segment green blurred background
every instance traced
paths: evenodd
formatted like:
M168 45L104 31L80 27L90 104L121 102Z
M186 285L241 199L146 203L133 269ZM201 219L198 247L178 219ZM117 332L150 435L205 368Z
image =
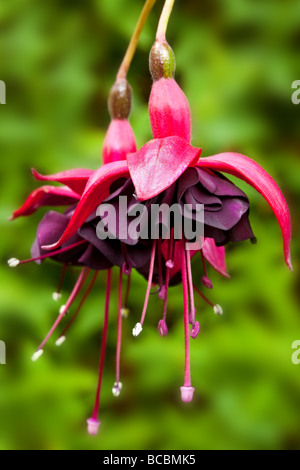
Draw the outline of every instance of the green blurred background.
M7 85L7 104L0 107L1 191L0 338L7 345L7 365L0 365L0 449L300 449L300 366L292 363L292 342L300 337L299 287L300 107L291 103L292 82L300 78L300 4L298 0L176 1L168 32L168 39L176 53L177 65L176 77L190 101L193 119L193 144L202 147L204 156L232 149L254 158L277 180L289 203L293 221L292 249L294 273L290 273L283 262L281 233L275 218L263 198L245 184L241 185L251 199L251 221L259 244L244 243L228 246L228 267L232 277L227 280L210 271L215 289L208 293L214 302L222 305L225 314L218 318L197 296L196 305L202 330L191 346L192 382L196 389L194 402L187 406L179 401L179 388L183 383L184 356L181 289L173 287L169 297L169 336L159 337L156 327L162 312L161 300L151 297L143 335L134 339L130 331L140 316L146 285L142 277L134 276L130 303L131 313L124 325L121 371L123 390L118 400L111 395L114 373L117 314L116 290L112 302L106 366L104 374L99 436L92 438L86 433L85 420L91 414L96 386L100 337L103 320L104 289L105 275L100 275L97 285L63 346L57 349L51 340L42 358L35 364L29 359L57 315L57 306L50 296L57 286L60 270L56 263L30 264L11 271L5 261L12 256L27 258L43 210L27 219L8 222L8 217L37 184L31 176L30 166L48 174L73 167L97 168L101 161L101 147L109 119L106 105L107 95L143 4L142 0L41 1L35 0L0 0L0 77ZM147 106L151 83L148 71L148 53L153 42L162 1L158 0L144 31L128 78L135 92L131 119L139 147L151 137ZM63 293L63 301L74 283L75 274L67 275ZM194 259L195 281L201 277L200 260Z

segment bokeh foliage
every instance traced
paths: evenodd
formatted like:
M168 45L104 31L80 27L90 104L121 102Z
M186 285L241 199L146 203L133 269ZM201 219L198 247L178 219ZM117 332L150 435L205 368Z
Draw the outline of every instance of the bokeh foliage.
M168 31L168 38L176 54L178 80L190 101L193 118L193 144L203 147L203 156L231 150L246 154L261 164L274 176L289 202L293 221L293 274L284 266L280 230L273 215L261 197L245 184L241 185L251 199L251 222L259 243L254 246L247 243L228 246L228 265L232 278L226 281L211 271L214 288L209 296L222 305L225 313L220 319L197 297L197 309L202 330L198 338L191 343L192 381L197 390L193 404L186 406L179 401L179 389L183 381L183 334L181 288L173 288L169 297L169 336L163 339L157 333L156 326L161 314L161 302L152 295L143 335L137 338L131 337L131 330L140 315L146 286L142 277L134 276L129 318L124 324L122 352L122 394L117 400L112 396L117 314L115 293L112 300L107 359L103 385L100 434L96 439L87 436L84 420L91 414L97 378L98 356L103 315L105 275L100 275L98 283L64 345L59 349L50 341L41 360L33 364L29 358L57 315L57 305L50 299L59 278L59 266L51 262L8 270L6 260L12 256L27 258L42 211L28 219L8 222L7 218L37 184L31 177L30 166L48 174L72 167L98 168L101 160L101 146L109 118L106 106L107 95L142 6L142 0L47 0L2 0L0 4L0 78L7 84L7 104L0 107L1 179L1 199L0 338L7 344L7 364L0 366L0 449L300 449L300 367L291 362L291 343L300 337L299 286L299 255L300 147L299 143L300 107L291 103L292 82L300 78L299 54L300 44L300 3L296 0L217 0L211 1L177 0ZM131 120L140 147L151 136L147 106L151 83L148 71L148 57L163 0L159 0L144 30L129 76L134 92L134 102ZM75 275L70 272L64 290L64 300L74 282ZM194 259L195 281L201 278L200 262Z

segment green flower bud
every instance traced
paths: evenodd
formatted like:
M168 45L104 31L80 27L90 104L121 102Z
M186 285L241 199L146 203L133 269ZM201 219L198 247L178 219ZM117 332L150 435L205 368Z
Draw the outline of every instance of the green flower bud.
M155 42L150 52L149 63L150 72L154 81L156 81L162 78L168 79L174 77L176 64L175 61L175 57L172 49L167 42L163 42L155 41Z

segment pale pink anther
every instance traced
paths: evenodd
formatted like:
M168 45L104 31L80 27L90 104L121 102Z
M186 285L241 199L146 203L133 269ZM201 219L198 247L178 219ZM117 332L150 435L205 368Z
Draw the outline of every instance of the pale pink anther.
M202 279L202 283L206 288L211 289L213 288L213 286L212 282L207 276L203 276Z
M164 319L161 319L158 324L158 330L159 332L162 337L166 336L168 334L168 330L166 322Z
M200 331L200 323L197 321L195 321L194 326L193 325L190 331L190 334L191 338L195 339L198 335Z

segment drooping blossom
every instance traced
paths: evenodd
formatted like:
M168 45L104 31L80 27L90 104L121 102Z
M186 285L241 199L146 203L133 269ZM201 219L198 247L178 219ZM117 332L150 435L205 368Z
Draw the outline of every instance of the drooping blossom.
M225 253L223 247L228 241L255 240L248 220L249 203L246 195L221 174L222 172L234 175L254 187L266 200L275 214L282 232L284 256L288 267L292 269L290 254L291 227L288 206L277 184L265 170L253 160L243 155L235 153L224 153L204 158L200 157L201 150L190 145L191 127L190 109L186 97L174 79L175 63L173 52L167 43L156 41L150 55L150 69L154 81L149 102L150 119L154 140L148 142L137 152L127 154L127 161L113 163L96 171L89 179L74 213L62 237L55 243L47 246L46 249L56 249L68 240L75 233L92 211L109 196L109 187L120 178L130 178L134 186L136 201L144 201L147 205L156 198L175 200L180 203L186 201L203 203L205 207L204 232L205 241L201 250L202 260L206 258L213 264L216 260L225 267ZM183 401L191 401L193 394L190 377L189 358L189 322L191 326L190 334L193 338L197 336L200 327L195 318L194 291L190 261L194 253L187 249L185 240L172 241L172 236L169 242L153 240L150 263L140 270L145 276L148 272L148 282L145 301L141 319L133 330L134 335L138 335L142 330L152 281L159 282L159 274L163 282L160 286L160 294L166 307L168 287L175 275L182 282L183 288L185 345L185 383L181 389ZM167 331L164 307L164 315L159 324L159 331L163 336ZM204 267L203 284L210 288L211 284ZM221 306L212 304L216 313L222 313ZM167 268L160 273L163 258ZM170 256L171 251L176 256L177 264ZM176 274L171 273L176 265Z

